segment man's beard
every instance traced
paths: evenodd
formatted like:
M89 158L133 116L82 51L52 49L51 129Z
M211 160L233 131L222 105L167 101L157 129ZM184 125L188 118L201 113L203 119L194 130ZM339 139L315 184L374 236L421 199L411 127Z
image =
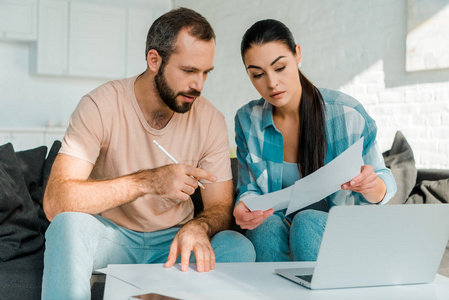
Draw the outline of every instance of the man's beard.
M185 92L175 92L169 85L164 75L164 66L162 65L159 70L154 79L155 83L156 90L158 91L160 97L168 107L172 110L177 113L185 113L190 110L194 102L189 103L189 102L178 103L176 99L178 96L183 95L191 97L200 97L201 92L191 89Z

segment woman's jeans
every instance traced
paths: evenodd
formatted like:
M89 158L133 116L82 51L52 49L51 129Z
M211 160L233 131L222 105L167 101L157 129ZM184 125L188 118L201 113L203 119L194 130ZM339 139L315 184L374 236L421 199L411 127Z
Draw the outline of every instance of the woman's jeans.
M148 233L134 231L121 227L102 217L83 213L69 212L57 215L53 220L46 233L46 249L44 257L44 268L42 294L42 299L90 299L90 279L93 271L105 267L109 264L130 264L163 263L167 261L171 243L179 229L179 227ZM255 254L253 246L247 238L234 231L221 231L210 240L216 256L216 262L254 262ZM191 253L191 262L195 261L193 253Z
M256 251L256 262L279 261L316 261L327 219L328 213L316 210L309 209L298 212L293 218L290 225L289 219L280 211L276 212L256 228L252 230L248 230L246 234L253 244Z

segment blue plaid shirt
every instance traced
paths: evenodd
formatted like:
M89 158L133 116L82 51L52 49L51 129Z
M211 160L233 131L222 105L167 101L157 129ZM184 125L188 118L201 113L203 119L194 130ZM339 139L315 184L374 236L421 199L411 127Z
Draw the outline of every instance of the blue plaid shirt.
M251 194L265 194L282 189L282 182L284 143L282 134L275 126L272 115L273 106L262 98L250 102L238 110L235 117L235 124L237 151L237 157L239 162L238 193L236 204L244 197ZM377 128L375 122L367 113L361 104L350 96L340 92L327 89L320 89L326 108L326 123L327 155L325 159L325 165L335 158L362 137L364 137L363 154L362 153L364 164L371 165L376 173L386 184L387 192L381 204L388 202L395 194L397 189L395 180L390 170L386 168L382 155L376 141ZM359 193L341 189L326 198L329 207L336 205L350 205L371 204Z

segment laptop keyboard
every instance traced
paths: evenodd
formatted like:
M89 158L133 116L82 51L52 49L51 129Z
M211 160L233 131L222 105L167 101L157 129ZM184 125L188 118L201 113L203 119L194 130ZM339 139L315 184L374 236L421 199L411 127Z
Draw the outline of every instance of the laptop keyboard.
M313 275L297 275L295 276L306 281L310 283L311 283Z

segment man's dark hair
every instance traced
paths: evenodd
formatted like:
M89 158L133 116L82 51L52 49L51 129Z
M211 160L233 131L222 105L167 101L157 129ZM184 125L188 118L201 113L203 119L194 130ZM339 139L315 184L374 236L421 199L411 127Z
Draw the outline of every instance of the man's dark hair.
M167 61L172 53L176 52L175 46L175 42L179 33L182 29L187 28L189 33L190 34L200 40L209 41L216 38L214 32L209 22L200 14L188 8L181 7L172 10L164 14L154 21L148 32L146 44L145 59L147 58L148 52L152 49L156 50L162 58L164 65Z

